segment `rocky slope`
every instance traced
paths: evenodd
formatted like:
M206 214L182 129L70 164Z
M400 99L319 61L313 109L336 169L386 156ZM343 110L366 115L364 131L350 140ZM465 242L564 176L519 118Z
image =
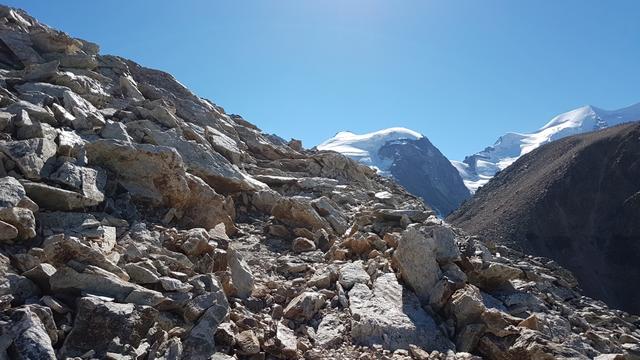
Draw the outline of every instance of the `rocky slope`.
M485 184L498 172L506 168L521 156L543 145L568 136L595 131L625 123L640 120L640 103L624 108L610 111L591 106L585 106L556 116L543 127L532 133L508 133L500 137L493 146L489 146L482 151L466 157L463 161L451 161L460 173L467 187L473 192Z
M640 123L631 123L592 133L566 138L544 146L523 157L498 175L476 193L475 197L447 219L473 234L538 255L552 258L575 274L586 294L605 301L612 306L640 314L640 289L629 284L640 283L640 267L636 260L640 254L640 184L637 180L640 176Z
M424 136L414 131L403 128L390 128L367 134L359 135L348 132L341 132L332 138L318 145L318 149L328 151L335 151L376 169L379 174L392 177L410 193L420 197L440 215L445 216L457 208L464 200L468 199L470 195L457 171L441 152Z
M166 73L145 68L120 57L99 55L98 46L46 27L21 11L0 7L0 309L1 358L27 359L81 358L86 359L479 359L623 358L636 359L640 356L638 318L581 295L571 274L548 259L528 256L501 246L490 247L437 219L423 203L371 169L334 152L304 150L298 141L285 142L263 134L252 124L195 95Z

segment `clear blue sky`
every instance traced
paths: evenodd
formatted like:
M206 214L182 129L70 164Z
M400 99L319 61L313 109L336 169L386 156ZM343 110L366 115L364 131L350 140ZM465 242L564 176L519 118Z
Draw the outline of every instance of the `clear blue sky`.
M23 8L46 23L76 36L101 44L103 53L121 55L149 67L166 70L201 96L211 99L231 113L238 113L265 130L286 138L297 137L309 148L341 130L365 132L393 126L404 126L422 132L451 159L460 159L493 143L505 131L534 131L554 115L589 103L610 110L640 101L640 0L593 1L589 0L447 0L433 1L357 0L197 1L135 0L87 1L11 0L2 3Z

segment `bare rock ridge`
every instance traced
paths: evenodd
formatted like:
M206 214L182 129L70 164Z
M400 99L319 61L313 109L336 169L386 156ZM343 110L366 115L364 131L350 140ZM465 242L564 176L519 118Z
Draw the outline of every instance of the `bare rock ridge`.
M526 359L639 359L639 318L582 295L572 274L546 258L529 256L502 246L490 246L439 220L427 206L388 179L338 153L303 149L299 141L287 142L265 134L249 122L190 92L170 75L115 56L100 55L97 45L49 28L22 11L0 6L0 345L0 358L36 359Z
M640 288L628 285L640 283L640 267L636 260L640 254L640 184L640 123L630 123L592 133L565 138L546 145L524 156L499 174L476 193L475 197L450 216L448 220L473 234L537 255L551 258L573 272L587 295L603 300L609 305L640 315Z

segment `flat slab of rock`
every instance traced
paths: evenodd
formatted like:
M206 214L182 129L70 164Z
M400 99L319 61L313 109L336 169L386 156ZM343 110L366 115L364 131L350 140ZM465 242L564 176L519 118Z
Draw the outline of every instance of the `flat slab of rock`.
M442 351L452 348L452 344L440 331L433 319L422 309L419 301L415 294L401 286L393 273L387 273L377 278L372 289L361 283L356 283L349 293L349 307L353 316L351 334L353 341L359 344L369 346L379 344L388 350L407 349L412 344L431 351L435 350Z

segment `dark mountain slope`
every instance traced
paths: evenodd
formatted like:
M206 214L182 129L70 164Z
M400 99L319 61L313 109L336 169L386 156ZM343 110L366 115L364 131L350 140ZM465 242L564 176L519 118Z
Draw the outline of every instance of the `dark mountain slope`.
M422 198L431 206L445 216L453 211L465 200L469 198L470 194L458 172L447 159L425 136L417 140L398 140L387 142L379 151L379 155L383 158L392 159L392 164L389 171L395 179L411 193Z
M640 283L640 208L640 124L626 124L597 132L565 138L541 147L524 156L481 188L472 199L448 217L448 221L487 240L509 245L537 255L554 259L574 272L586 294L603 300L612 306L640 314L640 289L634 285Z

